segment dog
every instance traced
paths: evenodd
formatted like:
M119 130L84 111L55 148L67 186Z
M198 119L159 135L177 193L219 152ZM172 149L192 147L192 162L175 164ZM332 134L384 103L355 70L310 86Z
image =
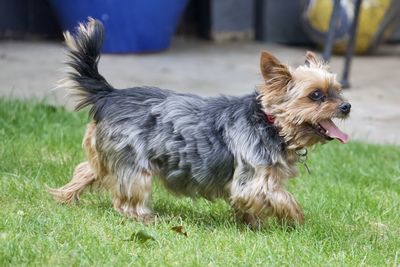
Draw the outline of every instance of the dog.
M90 120L82 143L88 160L77 166L69 183L58 189L48 189L57 201L64 203L70 203L78 200L82 192L91 185L99 184L111 192L114 209L122 215L144 222L151 222L154 214L149 207L153 177L158 177L169 190L177 195L210 199L223 198L230 203L238 218L251 227L259 228L268 217L276 217L279 222L300 226L305 221L302 209L291 193L285 190L285 181L299 174L297 165L302 156L300 152L308 147L334 139L346 143L349 137L333 123L332 118L346 119L352 106L341 96L341 88L334 74L330 73L327 65L312 52L306 52L305 64L294 69L285 65L268 52L261 52L261 72L265 82L253 92L242 97L224 96L205 98L196 95L179 93L153 87L135 87L127 89L114 89L98 71L98 63L104 35L104 27L100 21L90 18L86 24L80 24L74 36L68 32L64 34L70 60L68 64L72 69L63 84L79 98L75 109L90 107Z

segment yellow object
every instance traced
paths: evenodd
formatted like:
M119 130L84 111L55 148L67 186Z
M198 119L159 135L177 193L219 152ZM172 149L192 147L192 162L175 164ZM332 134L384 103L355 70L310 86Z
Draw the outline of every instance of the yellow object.
M312 27L314 29L320 32L328 32L330 19L333 9L333 7L334 1L330 0L318 0L313 3L312 3L310 8L309 8L307 16Z
M366 53L371 45L374 41L377 33L387 11L391 4L391 0L363 0L360 13L355 45L355 53ZM330 18L332 13L334 2L333 0L311 0L309 8L307 11L307 18L312 29L322 33L327 33L329 26ZM336 39L334 43L334 52L342 53L346 51L347 47L348 33L342 38ZM342 4L345 8L349 22L348 28L350 28L350 24L354 15L354 1L348 0L342 0Z

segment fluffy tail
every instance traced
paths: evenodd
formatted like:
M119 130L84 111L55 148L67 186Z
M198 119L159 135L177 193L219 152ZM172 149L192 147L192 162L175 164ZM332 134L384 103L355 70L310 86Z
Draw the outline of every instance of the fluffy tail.
M103 42L104 34L104 28L101 22L92 18L89 18L87 24L81 24L78 26L74 35L67 31L64 34L65 40L67 47L67 54L71 60L66 63L72 68L72 71L68 73L68 77L62 81L62 86L73 90L71 94L79 96L78 104L76 104L75 109L79 110L87 106L93 105L90 112L92 116L96 113L94 104L104 97L109 93L115 89L98 73L98 64L100 57L100 53Z

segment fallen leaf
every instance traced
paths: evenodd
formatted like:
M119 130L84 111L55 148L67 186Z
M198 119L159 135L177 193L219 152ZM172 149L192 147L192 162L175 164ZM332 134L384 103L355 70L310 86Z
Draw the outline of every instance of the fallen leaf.
M170 229L172 230L187 237L188 235L183 226L175 226Z

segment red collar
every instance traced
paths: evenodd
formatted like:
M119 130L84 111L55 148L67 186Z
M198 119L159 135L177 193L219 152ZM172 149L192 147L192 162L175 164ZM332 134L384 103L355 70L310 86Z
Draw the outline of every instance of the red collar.
M274 124L275 122L276 117L274 115L265 113L265 117L267 122L271 124Z

